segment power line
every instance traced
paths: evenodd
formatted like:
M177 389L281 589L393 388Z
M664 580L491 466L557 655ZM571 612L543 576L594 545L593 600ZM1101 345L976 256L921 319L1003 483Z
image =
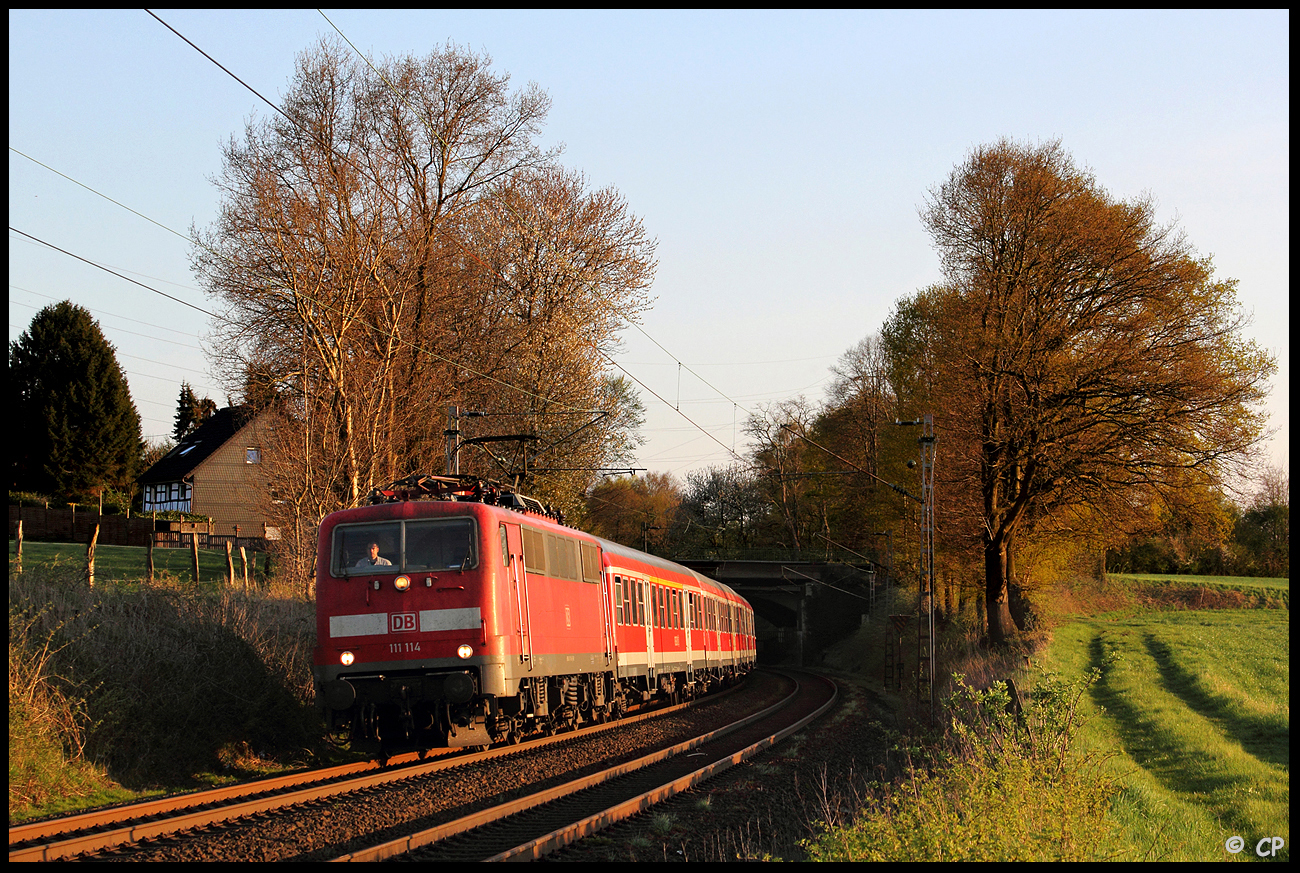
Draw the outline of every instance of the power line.
M9 150L26 159L104 199L166 231L189 241L189 238L141 213L74 179L11 146Z
M138 320L105 310L99 309L92 309L87 306L88 310L101 316L106 316L184 335L188 337L193 336L189 332ZM9 283L10 288L50 300L61 300L59 298ZM133 335L145 337L161 342L167 342L198 349L200 346L192 346L174 341L138 333ZM36 308L30 304L10 300L10 301L32 308ZM132 333L118 328L113 328L125 333Z
M643 388L666 405L671 405L655 391L603 352L599 352L604 358ZM678 409L677 412L703 434L713 440L728 453L743 463L747 462L706 430Z
M229 321L223 317L176 297L144 284L123 274L66 250L44 240L22 231L10 225L9 230L40 244L108 273L153 292L220 321Z
M266 98L184 36L177 31L151 11L147 9L145 11L156 20L229 75L277 112L293 123L297 124L275 104Z
M438 360L458 367L471 374L490 381L508 389L540 401L552 403L575 412L590 413L590 410L580 409L557 399L536 394L479 371L422 347L400 337L396 337L399 343L428 355ZM153 17L184 41L259 98L265 102L296 127L303 129L301 125L281 109L258 92L152 12L147 11ZM359 166L345 155L340 154L330 146L335 155L365 175L365 169ZM308 296L299 292L295 292L305 299L326 310L334 309L319 300ZM477 256L462 246L462 250L482 266L487 268ZM221 257L220 253L212 252L216 257Z
M318 8L320 14L349 46L375 73L396 96L411 109L416 118L420 120L432 137L446 145L445 140L404 97L342 31ZM689 367L685 365L642 328L630 320L629 323L678 363L679 369L684 368L693 375L729 402L737 409L739 405ZM593 343L594 350L643 388L668 406L667 401L645 384ZM744 461L733 450L728 448L709 433L680 411L680 403L673 405L674 410L694 426L699 431L715 441L727 452L738 459ZM528 221L507 203L506 208L522 226L537 234ZM555 253L569 265L574 266L569 258L562 252ZM493 271L502 282L506 279ZM467 252L473 259L478 260L472 253ZM581 271L575 268L575 272L580 275Z

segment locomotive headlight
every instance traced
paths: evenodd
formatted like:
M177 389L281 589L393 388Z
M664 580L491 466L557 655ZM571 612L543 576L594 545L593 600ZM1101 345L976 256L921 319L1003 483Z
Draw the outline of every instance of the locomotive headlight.
M411 580L409 576L404 575L400 575L394 578L394 585L397 591L406 591L410 586Z
M473 648L468 644L463 644L458 647L457 652L458 657L462 659L468 659L473 653Z
M354 653L350 651L343 651L340 656L340 661L342 665L349 666L353 664L355 659Z

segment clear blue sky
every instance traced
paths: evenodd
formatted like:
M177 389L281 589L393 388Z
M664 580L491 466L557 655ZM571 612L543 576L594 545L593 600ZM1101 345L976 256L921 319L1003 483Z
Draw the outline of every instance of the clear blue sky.
M1218 276L1239 279L1241 304L1255 318L1248 334L1280 360L1269 410L1277 435L1267 449L1272 463L1289 467L1289 12L410 12L325 10L330 19L360 50L374 55L423 54L449 41L487 54L518 86L533 80L553 97L545 141L566 144L564 160L597 187L616 186L659 243L654 305L617 360L669 405L640 390L649 415L638 466L678 474L731 460L723 446L744 450L743 419L761 405L801 395L819 402L840 354L880 327L896 299L940 278L937 258L918 220L918 205L974 146L1008 136L1024 141L1057 138L1117 198L1153 194L1163 220L1177 220L1199 252L1213 255ZM270 108L143 11L9 11L10 225L202 308L209 305L191 278L187 242L13 153L16 149L182 234L215 218L220 144ZM202 353L207 316L9 232L9 338L15 340L41 306L67 298L91 310L118 351L149 438L168 435L182 378L223 405L226 395ZM297 54L334 30L316 11L154 11L269 100L280 100Z

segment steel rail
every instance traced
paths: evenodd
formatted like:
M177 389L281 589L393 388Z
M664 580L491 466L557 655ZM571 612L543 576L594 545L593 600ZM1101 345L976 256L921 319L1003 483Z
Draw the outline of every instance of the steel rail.
M393 758L388 767L379 768L372 762L359 762L165 798L10 827L9 834L10 851L9 861L51 861L97 851L179 831L396 781L496 757L502 757L626 726L723 698L738 689L734 687L687 702L525 742L467 754L443 754L435 760L421 762L416 752ZM284 790L304 783L312 786L295 791ZM245 796L252 798L238 803L227 802ZM43 840L35 845L20 845L35 840ZM353 773L362 774L350 779L344 778ZM171 814L188 809L194 812Z
M765 709L718 729L632 761L447 823L332 859L337 862L354 861L370 862L393 858L587 789L686 753L716 739L760 721L791 705L798 699L801 689L799 680L795 677L796 687L790 695ZM812 714L749 746L681 777L589 817L486 860L534 859L623 819L691 787L769 747L822 715L837 700L838 690L831 682L831 697Z

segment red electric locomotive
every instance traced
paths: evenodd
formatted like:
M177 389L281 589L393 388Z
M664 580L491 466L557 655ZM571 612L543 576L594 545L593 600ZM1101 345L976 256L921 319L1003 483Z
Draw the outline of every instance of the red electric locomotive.
M536 502L492 483L467 477L410 478L373 494L371 505L332 513L321 524L317 567L317 643L313 667L318 701L332 732L348 736L355 748L377 749L382 758L401 750L501 743L619 716L632 704L659 698L676 701L735 680L753 666L756 652L752 609L735 591L675 563L566 527Z

